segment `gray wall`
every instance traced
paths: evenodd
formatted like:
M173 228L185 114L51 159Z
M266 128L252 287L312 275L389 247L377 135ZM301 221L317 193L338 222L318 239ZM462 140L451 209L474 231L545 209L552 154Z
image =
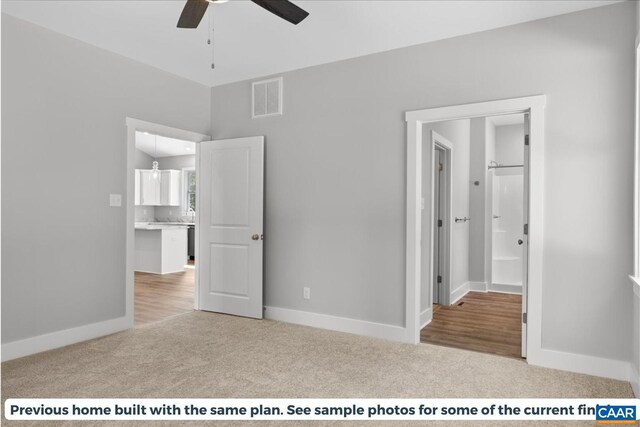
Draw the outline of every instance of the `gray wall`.
M135 160L134 164L136 169L151 169L154 158L146 153L136 148L135 151Z
M491 217L492 213L493 191L493 174L488 171L487 167L490 161L495 159L495 128L492 122L485 117L478 117L470 120L470 136L471 140L470 155L470 181L479 185L470 185L469 208L471 220L469 224L469 277L471 282L476 282L475 285L483 284L486 291L492 280L492 230L488 223L487 218Z
M495 159L499 164L508 165L522 165L524 160L524 124L513 124L515 125L495 126ZM507 174L512 171L516 174L521 174L522 169L509 169L495 170L496 175Z
M453 144L452 169L452 208L451 217L469 217L470 129L470 120L457 120L423 125L423 168L433 163L432 154L430 150L432 130L449 140ZM469 281L469 223L451 223L451 266L450 291L455 290ZM423 247L430 242L430 235L431 229L428 223L431 195L431 175L424 173L422 179L425 208L422 213L422 235L421 239ZM421 263L421 268L424 273L421 278L421 312L432 305L432 297L427 259L423 256Z
M180 156L175 156L158 158L159 165L162 170L170 169L177 170L181 170L184 168L193 168L196 166L196 162L195 155L182 155Z
M636 31L635 3L625 2L609 6L291 72L284 74L284 116L251 120L250 81L212 88L212 130L215 138L266 135L265 291L267 305L329 314L396 325L404 325L406 149L404 111L546 93L545 225L542 347L629 361L632 311L627 274L632 270L633 101L634 38ZM312 300L302 300L302 286L312 286Z
M123 316L125 311L126 132L125 121L126 116L204 133L210 130L210 92L208 88L6 15L2 14L2 326L3 343ZM123 194L123 208L108 207L109 193Z

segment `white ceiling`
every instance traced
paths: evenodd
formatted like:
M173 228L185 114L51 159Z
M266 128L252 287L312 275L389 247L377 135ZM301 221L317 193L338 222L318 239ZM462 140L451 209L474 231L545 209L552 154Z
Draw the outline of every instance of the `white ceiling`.
M177 29L176 24L185 0L157 1L148 0L100 1L4 0L1 4L3 12L209 86L224 84L364 55L572 12L609 4L613 1L579 1L419 1L413 0L293 1L310 13L309 17L296 27L247 0L235 0L209 7L209 12L214 11L216 70L210 69L211 49L206 43L208 19L206 15L198 30Z
M155 158L167 157L185 155L195 155L195 143L161 136L157 136L152 134L140 132L136 132L136 137L135 144L138 149ZM156 149L156 137L157 139L157 152ZM152 168L150 164L148 168Z

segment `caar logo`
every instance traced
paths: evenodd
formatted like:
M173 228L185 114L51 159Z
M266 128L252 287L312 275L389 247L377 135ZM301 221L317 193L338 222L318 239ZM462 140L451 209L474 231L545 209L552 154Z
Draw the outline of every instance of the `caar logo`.
M623 425L637 425L636 418L636 406L598 406L596 408L596 424Z

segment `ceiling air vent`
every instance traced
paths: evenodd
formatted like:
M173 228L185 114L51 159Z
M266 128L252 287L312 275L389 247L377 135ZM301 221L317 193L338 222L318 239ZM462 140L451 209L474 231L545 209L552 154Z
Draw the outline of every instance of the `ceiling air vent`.
M282 77L278 78L254 82L252 84L252 117L254 118L278 115L282 115Z

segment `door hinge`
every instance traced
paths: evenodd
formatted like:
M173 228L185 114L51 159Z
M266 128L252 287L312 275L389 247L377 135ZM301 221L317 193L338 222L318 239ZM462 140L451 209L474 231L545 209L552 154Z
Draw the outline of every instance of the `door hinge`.
M529 146L529 136L527 133L524 138L524 140L525 146Z
M528 224L524 224L524 229L523 231L524 235L528 235Z
M527 313L525 312L526 313L522 313L522 323L526 324L527 322Z
M439 163L439 171L443 171L443 164L441 163Z
M438 223L438 227L442 227L443 225L442 219L441 221L439 218Z
M442 283L442 276L438 275L437 278L437 283Z

